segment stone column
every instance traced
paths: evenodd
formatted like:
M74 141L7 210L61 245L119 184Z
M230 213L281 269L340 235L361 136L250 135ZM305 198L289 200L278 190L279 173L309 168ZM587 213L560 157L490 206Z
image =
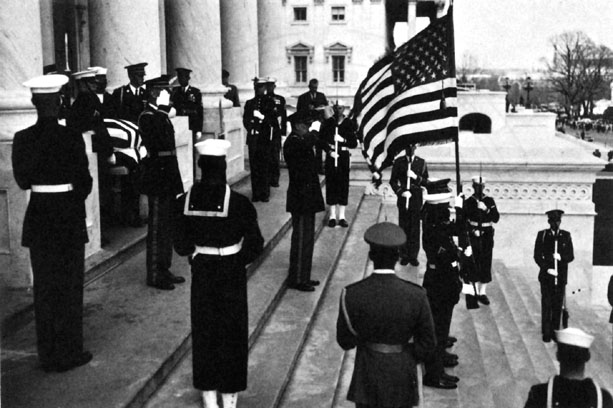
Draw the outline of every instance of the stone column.
M41 30L41 8L38 0L7 0L2 3L3 9L0 15L0 52L3 67L0 71L0 288L29 287L32 282L29 264L29 251L21 246L21 235L24 213L28 198L28 194L17 186L13 176L11 158L14 133L36 123L36 113L30 101L31 97L29 90L23 87L22 83L35 76L42 74L43 62Z
M55 48L54 33L53 10L53 0L40 0L40 12L41 16L40 20L40 24L42 32L41 39L42 39L43 67L55 64Z
M222 67L230 72L230 83L234 84L240 89L243 103L245 94L253 95L253 88L251 80L256 74L257 62L259 57L258 44L258 6L256 1L250 0L223 0L220 5L221 23Z
M151 0L119 0L107 1L89 0L89 7L91 62L91 66L103 66L108 68L108 80L110 88L115 88L128 82L127 74L123 66L140 62L148 62L146 79L158 76L162 73L162 47L160 23L160 12L159 1Z

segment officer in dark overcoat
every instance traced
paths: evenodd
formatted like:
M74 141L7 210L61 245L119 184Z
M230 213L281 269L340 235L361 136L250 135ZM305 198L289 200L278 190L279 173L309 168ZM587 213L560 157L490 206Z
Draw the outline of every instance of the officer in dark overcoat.
M307 110L318 117L321 122L325 119L324 108L328 106L328 101L324 93L318 91L319 82L315 77L309 80L308 88L309 90L298 97L296 106L296 110L299 111ZM316 156L319 174L324 174L322 155L322 149L316 147Z
M147 90L144 86L145 68L149 63L139 63L125 66L129 79L129 83L114 90L112 94L113 100L113 110L117 118L127 120L137 124L139 116L144 110L148 100Z
M266 78L254 78L255 97L247 101L244 108L243 119L243 124L247 132L247 142L249 154L249 163L251 176L252 194L252 202L260 201L268 202L270 194L270 175L272 144L274 134L279 128L279 124L276 117L274 100L266 94Z
M317 144L328 150L327 146L319 137L319 129L320 123L307 111L299 111L288 117L292 127L292 131L284 143L283 150L289 174L289 184L287 193L286 210L292 214L292 230L288 284L290 288L305 291L314 291L314 286L318 285L319 281L311 279L312 260L315 236L315 214L325 210L319 178L317 172L317 165L313 149Z
M398 157L394 160L390 181L390 185L397 196L397 205L399 216L399 225L405 232L407 236L407 241L405 245L401 250L401 256L400 261L401 265L405 265L410 264L417 267L419 263L417 259L420 247L420 213L423 201L422 186L425 186L428 180L428 172L427 165L424 159L415 155L415 145L409 145L405 151L405 155Z
M248 323L246 265L254 261L263 250L263 239L259 229L256 210L246 197L231 190L226 181L226 154L231 142L224 140L210 139L197 143L196 148L200 153L198 164L202 172L202 179L194 184L189 191L178 199L178 212L175 248L179 255L189 256L192 270L191 305L193 369L193 385L202 392L206 408L217 407L216 391L221 392L225 407L234 407L236 403L236 393L247 388L248 339Z
M287 135L287 123L286 102L284 97L275 93L276 83L276 78L272 77L267 77L266 80L267 94L274 102L274 108L276 121L278 125L273 132L273 137L271 147L271 156L269 177L270 187L279 187L280 169L280 154L282 142L282 137Z
M427 191L422 212L423 220L423 246L427 260L426 270L423 281L423 286L427 291L427 295L433 317L435 327L437 342L436 350L431 359L426 361L426 373L424 379L424 385L437 388L450 389L457 387L458 377L445 373L444 367L457 365L457 355L449 353L445 350L447 345L454 306L458 303L462 285L459 274L460 251L454 242L453 236L458 235L459 229L455 223L450 221L450 213L449 206L452 197L448 186L449 178L430 182L426 185Z
M384 222L372 226L365 232L364 239L370 246L369 257L373 262L374 270L370 276L343 289L341 295L337 325L337 342L345 351L357 347L354 369L347 399L356 403L356 407L409 407L417 405L419 401L417 371L415 366L433 352L435 345L434 325L425 290L421 286L401 279L395 274L394 269L399 257L399 248L406 240L406 236L400 227L392 223Z
M142 143L147 148L147 156L141 162L141 172L140 193L147 195L149 208L148 223L146 266L147 272L147 285L166 290L173 290L175 283L183 283L185 279L170 272L172 260L172 233L173 229L172 204L177 195L183 193L183 184L177 160L174 128L168 114L170 110L170 95L168 91L169 84L167 79L160 77L147 81L149 96L147 108L140 116L138 122Z
M345 210L348 203L349 184L350 162L351 152L348 150L357 146L357 139L356 135L357 129L355 122L348 118L344 114L345 106L343 101L337 100L333 107L334 115L323 122L321 129L321 134L323 139L328 145L325 165L326 187L326 204L330 206L330 212L328 224L329 227L334 227L338 224L342 227L348 227L345 215Z
M592 379L585 376L586 363L591 359L590 347L593 341L594 337L577 328L569 328L555 331L555 340L557 344L557 351L556 356L560 365L560 374L552 376L548 382L532 386L524 408L543 408L558 407L562 408L583 407L613 408L613 399L611 395L606 389L602 388Z
M58 117L61 105L60 88L69 81L65 75L48 75L34 78L23 84L32 91L32 102L37 109L38 117L36 124L15 134L13 142L12 161L14 177L20 188L31 191L23 226L22 245L29 248L33 279L34 306L38 356L43 370L62 372L87 363L92 359L92 354L83 349L83 297L85 244L87 239L85 200L92 190L92 179L89 172L84 140L79 132L58 124Z
M196 140L202 135L203 123L203 114L202 95L199 89L190 85L189 83L192 70L185 68L175 68L179 85L172 89L170 101L172 106L175 108L178 116L188 116L189 129L193 132Z
M466 225L469 235L472 247L474 259L476 266L474 273L471 278L475 283L476 293L476 299L480 302L486 305L491 304L486 294L486 284L492 281L492 276L491 271L494 241L494 224L499 221L500 216L494 199L483 192L486 180L480 176L476 176L472 178L472 184L474 193L464 201L463 208Z
M560 326L562 307L565 294L565 287L567 282L568 264L574 260L574 253L571 235L568 231L560 230L561 219L564 211L557 209L546 212L550 228L538 232L535 242L534 251L534 259L539 267L539 273L538 277L541 289L541 310L542 336L544 343L552 340L554 333Z

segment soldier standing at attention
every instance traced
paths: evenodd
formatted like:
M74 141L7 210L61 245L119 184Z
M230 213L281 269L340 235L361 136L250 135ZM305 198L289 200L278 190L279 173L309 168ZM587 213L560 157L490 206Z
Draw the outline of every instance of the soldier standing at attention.
M289 184L287 194L286 211L291 213L292 223L292 231L288 280L288 287L297 290L310 292L314 291L314 286L319 285L319 281L311 279L312 260L315 236L315 214L325 210L313 147L318 144L322 144L318 134L320 123L307 111L298 111L289 117L292 127L292 131L284 143L283 149L289 175Z
M233 107L240 107L240 104L238 88L234 85L229 83L230 72L224 69L222 71L222 84L227 88L227 92L226 92L223 97L233 102Z
M418 383L416 365L434 351L435 337L433 321L425 290L420 286L401 279L396 275L394 269L399 257L399 249L407 239L400 226L387 222L372 225L363 236L370 246L369 257L373 262L375 268L370 276L346 287L341 294L337 327L337 342L345 351L357 347L354 369L347 399L354 402L358 408L393 407L411 407L419 404Z
M172 237L173 233L172 204L177 195L183 193L183 185L176 155L175 136L173 125L168 116L170 109L170 95L168 91L169 84L167 79L160 77L147 82L149 98L146 110L141 114L138 123L143 144L147 150L147 156L142 161L141 193L147 195L149 207L146 262L147 276L147 285L164 290L173 290L175 283L184 283L185 279L170 272L172 260Z
M189 129L193 132L194 136L193 140L197 141L202 134L203 124L203 108L201 91L197 88L193 87L189 83L192 70L185 68L176 68L178 81L180 86L174 87L172 90L170 100L172 105L176 110L178 116L188 116L189 125Z
M553 339L554 331L560 328L562 308L567 280L568 264L574 260L574 253L571 235L568 231L560 230L561 218L565 211L555 209L546 212L550 228L538 232L535 242L534 253L534 259L539 267L539 273L538 277L541 289L541 306L542 338L544 342L549 342Z
M255 97L246 102L243 115L243 124L247 131L247 142L249 154L249 163L251 176L252 194L252 201L255 202L259 201L268 202L270 194L270 179L271 147L274 136L274 132L278 130L278 123L275 112L275 105L273 99L266 95L266 79L262 78L254 78Z
M113 99L114 111L116 118L126 120L137 123L140 114L145 108L148 99L147 90L143 87L145 74L145 68L149 63L139 63L124 67L127 71L130 83L115 89L112 94Z
M313 77L309 82L308 86L309 90L303 94L300 95L297 100L296 111L301 111L306 110L315 115L316 114L320 121L324 121L324 113L323 108L328 106L328 101L324 93L318 91L319 81ZM318 173L323 175L324 173L322 157L322 149L316 146L316 157L318 168Z
M273 134L269 176L270 178L269 182L271 187L279 187L280 169L280 154L282 137L286 135L287 129L287 125L286 102L284 97L275 93L274 91L276 87L276 79L269 76L266 80L267 94L274 102L274 106L275 118L278 125L274 130Z
M397 196L397 205L399 213L399 224L407 236L407 241L401 250L400 258L400 262L403 266L409 263L414 266L418 266L419 263L417 259L420 247L420 213L423 200L423 196L421 187L426 185L428 178L428 172L425 160L420 157L415 155L415 145L409 145L405 151L405 155L395 159L390 180L390 184Z
M348 203L350 160L351 154L348 149L357 147L356 127L353 121L345 117L344 112L345 107L343 102L337 100L333 107L334 111L334 115L323 122L321 132L323 139L328 145L329 149L327 152L325 164L326 186L326 202L330 207L330 214L328 224L329 227L335 227L337 224L344 228L348 227L345 214L345 210Z
M179 255L189 256L192 272L191 303L193 370L193 385L202 392L205 408L217 408L217 392L221 392L224 408L236 408L237 392L245 390L247 386L248 340L248 315L246 265L254 261L263 252L263 240L258 224L256 210L246 197L231 190L226 181L226 154L231 142L224 140L210 139L199 143L195 146L200 154L198 164L202 172L202 179L177 200L177 228L174 247Z
M590 378L585 376L585 367L591 356L589 349L593 341L594 337L577 328L568 328L563 330L555 330L555 336L557 347L556 356L559 362L560 374L552 376L547 383L539 384L531 387L526 403L524 408L541 408L558 407L562 408L581 407L613 408L613 398L607 390L601 388Z
M33 279L33 288L38 357L45 372L63 372L88 363L93 355L83 349L83 297L85 244L88 240L86 225L86 212L84 203L92 188L92 179L89 172L84 140L81 134L74 130L57 124L61 105L60 88L69 81L65 75L48 75L34 78L24 83L32 91L32 103L36 107L38 118L36 124L15 134L13 145L12 160L14 177L20 188L32 190L24 219L22 245L29 248Z
M480 176L472 177L474 193L464 201L463 208L471 243L476 266L475 284L477 293L475 294L478 301L488 306L490 302L486 294L486 286L492 279L491 271L494 240L494 229L493 225L499 221L500 216L494 199L484 194L484 189L486 180Z

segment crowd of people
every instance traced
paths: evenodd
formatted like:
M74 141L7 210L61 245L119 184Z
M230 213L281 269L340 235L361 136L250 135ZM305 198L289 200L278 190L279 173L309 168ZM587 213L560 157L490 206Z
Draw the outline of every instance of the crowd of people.
M36 124L14 135L12 164L18 186L32 191L24 222L22 245L29 247L34 281L34 296L38 355L43 371L62 372L88 363L94 356L84 349L82 335L84 246L87 241L84 201L93 188L82 133L91 130L98 161L112 167L135 158L119 149L133 149L139 167L131 187L148 198L149 207L146 258L146 285L162 290L171 290L186 279L170 272L173 251L188 258L191 268L191 312L194 387L201 391L205 408L217 408L217 396L220 392L224 408L236 407L237 393L247 388L248 328L246 266L262 254L264 243L254 202L269 202L271 188L279 187L279 158L282 151L289 173L286 207L293 221L287 287L311 293L319 283L311 278L316 213L330 206L327 227L346 227L351 149L357 146L357 124L346 116L342 100L330 106L313 79L308 92L298 97L297 111L288 117L284 97L275 94L275 78L254 78L254 97L246 102L243 115L251 174L251 199L230 189L226 179L226 156L231 142L220 139L201 140L203 115L200 90L189 85L190 69L177 68L178 86L173 87L167 74L144 82L146 62L127 66L130 83L106 94L105 69L97 67L75 74L79 91L68 111L62 102L61 89L69 79L62 75L46 75L27 82L38 117ZM485 178L480 175L472 178L473 195L452 197L448 179L436 180L429 177L426 161L415 154L417 146L411 145L394 161L390 183L397 196L398 225L387 222L374 224L364 235L375 271L368 277L346 287L341 293L337 323L337 342L344 349L358 348L348 398L359 407L409 407L419 403L417 364L424 363L423 385L443 389L457 388L460 378L444 371L459 364L459 356L448 351L458 339L449 333L454 309L464 292L468 309L491 304L485 289L491 280L494 225L501 218L493 198L485 195ZM547 211L549 228L538 232L534 251L541 287L542 340L557 342L561 373L545 385L532 388L526 406L543 406L542 401L570 401L569 390L582 401L600 400L605 408L612 406L611 395L583 375L593 337L577 329L565 329L564 294L569 264L574 258L571 234L560 229L563 210ZM177 160L174 129L170 118L175 112L188 116L202 177L184 192ZM419 266L420 235L426 258L425 273L422 286L400 279L395 273L396 264ZM133 139L117 148L106 123L131 122L137 131ZM229 87L227 97L238 103L237 89ZM318 173L325 173L325 202ZM58 125L60 115L65 114L67 126ZM289 121L292 129L282 145ZM452 221L451 204L457 215ZM318 150L327 155L319 159Z

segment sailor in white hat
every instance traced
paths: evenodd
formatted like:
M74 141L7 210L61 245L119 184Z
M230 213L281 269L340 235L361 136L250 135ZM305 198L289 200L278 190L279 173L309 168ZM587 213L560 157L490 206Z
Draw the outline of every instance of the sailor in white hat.
M176 224L175 250L180 255L189 257L192 271L192 291L191 295L193 358L193 385L202 392L205 408L217 408L217 391L221 393L224 408L236 408L237 393L247 388L248 334L248 324L246 266L257 258L263 250L263 239L258 224L256 210L248 198L230 189L226 180L226 156L231 143L226 140L208 139L195 145L200 155L198 162L202 176L187 192L179 197L177 207L182 210Z
M61 106L60 89L68 81L68 77L61 75L47 75L34 78L23 84L32 91L32 102L37 110L38 120L34 125L15 134L13 141L12 163L14 177L20 188L32 191L25 214L22 236L22 245L29 248L34 283L34 304L38 355L42 370L49 372L62 372L87 363L92 359L92 354L83 349L83 299L84 253L85 244L88 240L86 224L85 200L92 190L92 179L89 172L84 140L81 134L74 130L60 125L58 119Z
M547 383L531 386L525 408L547 407L588 407L609 408L613 407L613 399L608 391L599 387L593 380L585 375L586 364L590 359L590 347L595 337L580 329L571 327L555 331L555 338L557 345L557 351L556 356L560 364L560 374L552 376Z

